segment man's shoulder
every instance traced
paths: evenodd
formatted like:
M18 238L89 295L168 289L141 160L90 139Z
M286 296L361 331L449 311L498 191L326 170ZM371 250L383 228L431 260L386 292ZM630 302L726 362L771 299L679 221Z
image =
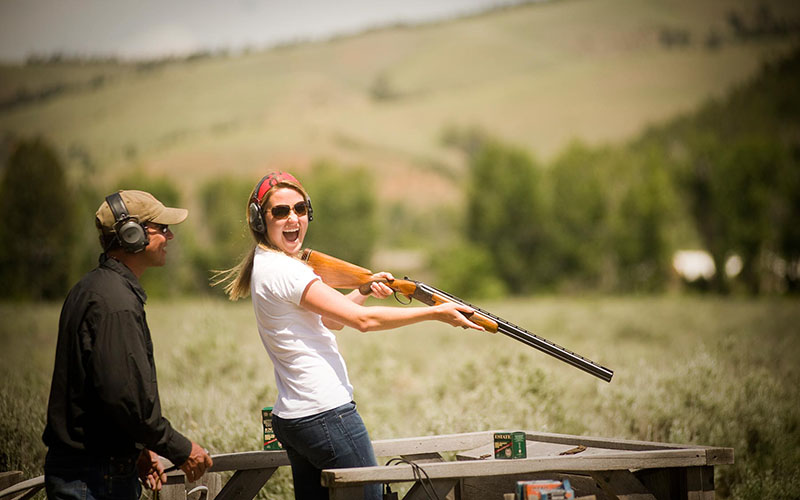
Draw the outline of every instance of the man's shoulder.
M77 294L83 297L86 301L99 304L110 310L121 309L141 309L141 303L125 278L113 270L100 266L86 274L72 289L71 294Z

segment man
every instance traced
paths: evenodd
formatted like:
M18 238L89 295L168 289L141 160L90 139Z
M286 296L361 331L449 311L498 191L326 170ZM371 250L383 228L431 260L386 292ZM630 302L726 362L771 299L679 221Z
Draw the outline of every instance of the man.
M167 243L175 237L168 226L182 222L188 216L188 210L166 207L149 193L129 190L110 195L97 211L95 220L103 250L97 267L82 278L70 291L62 307L53 376L43 439L48 448L45 464L45 483L48 499L90 500L94 499L137 500L141 492L140 479L149 488L159 490L166 479L157 455L164 456L181 468L189 481L196 481L213 462L206 451L175 430L161 412L151 338L144 311L146 295L138 280L147 268L164 266Z

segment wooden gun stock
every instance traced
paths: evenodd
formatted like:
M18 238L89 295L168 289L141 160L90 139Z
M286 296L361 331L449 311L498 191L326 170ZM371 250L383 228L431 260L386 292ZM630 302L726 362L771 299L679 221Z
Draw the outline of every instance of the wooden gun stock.
M309 249L305 249L302 254L301 259L306 262L314 269L315 273L321 277L323 282L334 288L351 289L359 289L360 292L365 295L369 294L369 285L376 280L372 278L374 273L367 269L326 254Z
M501 318L468 303L456 297L421 282L407 279L396 279L392 280L376 279L370 270L310 249L305 249L301 258L308 263L326 284L334 288L357 289L363 294L368 296L372 282L384 282L394 291L429 305L436 305L447 302L452 302L464 305L474 309L474 313L466 315L470 320L492 333L500 332L509 337L539 350L605 381L609 383L613 375L613 371L532 333Z

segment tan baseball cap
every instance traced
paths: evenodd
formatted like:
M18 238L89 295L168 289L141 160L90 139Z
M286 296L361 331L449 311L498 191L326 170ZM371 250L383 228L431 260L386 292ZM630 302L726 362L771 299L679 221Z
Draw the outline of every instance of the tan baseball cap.
M172 225L183 222L188 215L188 209L167 207L151 194L143 191L133 190L123 190L119 193L130 215L137 218L140 223L149 222L154 222L159 224ZM96 215L97 219L104 229L112 230L116 221L107 201L104 201L97 210Z

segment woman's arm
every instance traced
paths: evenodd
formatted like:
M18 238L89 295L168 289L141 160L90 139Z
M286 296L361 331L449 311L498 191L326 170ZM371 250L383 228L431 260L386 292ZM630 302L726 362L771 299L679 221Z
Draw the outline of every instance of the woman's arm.
M394 293L392 289L382 282L376 281L371 284L371 293L368 295L364 295L358 290L354 290L344 296L358 305L363 305L368 297L372 296L380 299L384 299L390 296ZM329 330L341 330L345 325L331 318L323 315L322 322ZM374 275L374 279L386 279L390 280L394 277L389 273L382 272Z
M454 326L484 330L481 326L474 324L464 315L474 312L471 308L459 304L449 303L428 307L416 307L406 308L375 306L364 306L353 301L319 280L314 280L309 284L304 293L300 303L302 307L312 312L319 314L325 319L357 329L363 332L396 328L428 320L438 320Z

